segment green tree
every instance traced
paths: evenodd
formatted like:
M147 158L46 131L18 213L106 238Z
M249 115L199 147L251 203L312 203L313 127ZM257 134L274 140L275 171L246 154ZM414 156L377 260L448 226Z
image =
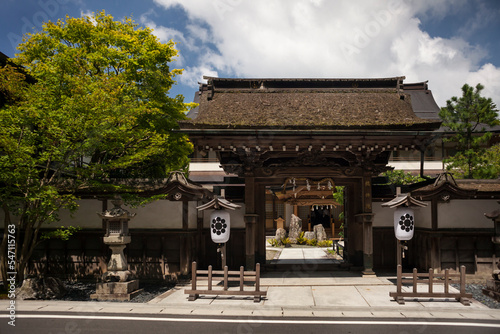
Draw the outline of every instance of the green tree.
M484 153L484 148L480 147L491 138L491 133L484 130L486 126L493 126L499 124L496 106L490 98L481 97L481 91L485 88L480 84L476 85L475 89L467 84L462 87L462 98L453 97L447 101L446 107L441 108L439 115L443 122L443 126L448 127L453 135L445 140L456 144L457 153L445 161L449 164L447 169L452 169L464 174L465 178L472 178L475 171L483 165Z
M405 172L402 170L390 170L388 171L382 174L382 175L387 177L388 179L389 184L392 184L398 186L405 185L409 185L411 184L420 182L425 181L425 179L420 177L421 176L415 176L413 175L409 172Z
M344 202L345 190L344 186L335 186L335 191L332 192L333 198L333 199L343 207L344 206ZM341 222L340 226L339 227L339 236L340 238L344 238L344 227L345 215L343 210L341 213L340 211L338 218Z
M0 247L1 255L0 268L4 278L6 271L17 271L19 281L23 281L28 261L40 239L42 225L57 221L60 208L75 210L79 194L94 190L113 192L122 191L125 186L111 185L110 179L121 178L165 177L169 171L186 168L192 145L186 136L171 130L178 128L177 121L183 119L191 105L184 103L182 96L169 97L168 93L174 82L174 77L182 70L170 69L169 64L177 54L173 42L160 43L149 28L141 28L130 19L116 21L110 16L102 12L90 17L70 18L44 24L41 32L27 35L18 48L20 52L13 61L36 81L32 84L24 84L18 72L8 68L2 68L0 82L7 80L10 84L3 87L9 98L0 111L0 202L3 212L5 225L15 227L16 237L15 247L16 259L14 267L10 267L7 243L9 230L4 227L4 236ZM51 235L68 237L68 230Z
M500 144L496 144L486 149L480 157L480 162L473 172L473 178L478 179L495 179L500 177Z

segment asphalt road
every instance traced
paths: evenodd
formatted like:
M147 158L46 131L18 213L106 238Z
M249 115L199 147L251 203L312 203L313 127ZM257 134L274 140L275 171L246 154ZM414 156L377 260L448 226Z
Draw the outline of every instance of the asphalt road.
M454 319L441 320L435 319L376 319L372 320L365 318L356 319L314 318L278 318L210 317L185 317L138 315L88 315L33 313L20 315L16 318L15 327L8 325L7 317L0 317L0 333L53 334L114 333L200 333L249 333L315 333L360 333L364 334L371 333L395 334L410 333L435 333L444 334L479 333L483 334L500 332L500 323L473 320L469 321L458 321Z

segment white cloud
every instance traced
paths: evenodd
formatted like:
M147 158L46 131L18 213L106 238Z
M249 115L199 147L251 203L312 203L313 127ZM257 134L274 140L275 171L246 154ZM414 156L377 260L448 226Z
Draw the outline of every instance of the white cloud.
M186 43L186 40L182 32L175 29L170 28L162 26L158 26L154 21L149 18L149 15L151 15L151 11L140 16L140 23L152 29L153 29L153 34L160 39L161 42L167 42L173 40L177 42Z
M198 85L199 82L204 82L207 80L202 80L203 76L207 76L218 77L218 73L209 67L201 65L203 66L190 67L190 65L184 69L182 75L178 78L180 83L186 85L193 87Z
M475 72L471 72L468 77L466 82L473 86L477 85L477 83L481 83L485 88L482 95L486 97L496 97L496 101L497 109L500 108L498 97L500 96L500 68L496 67L489 63L482 66L479 70Z
M80 13L81 17L92 17L94 13L92 11L88 10L85 11L81 10Z
M449 39L431 36L421 29L417 15L427 15L437 18L445 16L448 11L458 10L465 0L424 1L396 0L385 2L362 0L355 2L348 0L327 1L315 0L211 0L154 0L165 8L180 6L185 10L190 20L186 25L186 34L178 38L199 54L197 66L185 69L188 76L185 82L193 84L203 76L218 73L223 76L256 77L376 77L405 75L408 82L429 80L429 84L439 105L443 105L452 96L460 94L460 86L472 80L484 80L485 90L500 106L499 75L500 69L491 64L479 66L486 55L481 48L471 45L459 38Z

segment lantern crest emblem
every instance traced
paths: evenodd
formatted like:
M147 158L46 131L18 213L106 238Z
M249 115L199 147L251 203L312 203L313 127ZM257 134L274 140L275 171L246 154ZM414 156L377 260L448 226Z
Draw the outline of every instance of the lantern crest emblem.
M222 233L226 233L227 226L228 226L225 219L218 216L212 219L211 229L212 227L212 232L218 235L219 235Z
M400 228L405 231L408 232L412 231L414 227L414 222L413 215L406 213L400 217L399 224Z

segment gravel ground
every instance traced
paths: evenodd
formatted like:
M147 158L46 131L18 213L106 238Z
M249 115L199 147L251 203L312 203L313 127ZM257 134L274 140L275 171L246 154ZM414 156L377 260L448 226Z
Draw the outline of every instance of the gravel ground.
M82 282L64 282L66 287L68 291L64 297L60 298L60 300L71 301L90 301L90 295L95 293L96 283ZM175 285L171 283L144 283L140 282L140 288L144 290L137 296L129 302L146 303L174 287Z
M477 284L466 284L466 291L467 293L471 293L474 299L489 307L489 308L496 309L500 309L500 303L493 299L483 294L482 289L487 287L485 286L487 285ZM460 288L458 284L451 284L454 288L458 289Z

